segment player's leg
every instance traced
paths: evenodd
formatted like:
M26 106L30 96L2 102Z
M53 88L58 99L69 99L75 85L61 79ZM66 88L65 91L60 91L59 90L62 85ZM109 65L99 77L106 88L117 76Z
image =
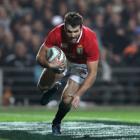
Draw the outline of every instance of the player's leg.
M42 91L43 95L41 98L41 103L42 105L46 105L51 97L52 97L52 95L56 93L58 89L59 84L55 82L57 81L63 77L63 75L61 74L57 74L52 71L49 69L44 69L42 72L42 73L39 80L38 85L39 89Z
M73 96L77 91L80 85L76 82L70 79L69 79L67 84L63 92L62 99L61 97L61 102L60 102L58 110L52 123L52 130L53 134L61 134L60 127L61 122L62 120L65 116L70 110L71 108L71 104L73 97Z
M66 86L63 92L62 98L60 103L59 106L58 110L52 123L52 130L53 134L58 134L62 133L60 131L60 125L62 120L69 111L70 111L71 107L71 103L73 99L73 95L76 94L76 93L86 77L87 77L87 66L84 64L74 64L72 63L68 66L70 66L69 70L70 76Z

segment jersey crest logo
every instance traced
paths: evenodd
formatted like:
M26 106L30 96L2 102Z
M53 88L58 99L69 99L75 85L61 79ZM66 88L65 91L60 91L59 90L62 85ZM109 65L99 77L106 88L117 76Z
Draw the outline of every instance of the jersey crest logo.
M82 55L83 53L83 46L82 45L78 45L77 50L76 50L78 55Z

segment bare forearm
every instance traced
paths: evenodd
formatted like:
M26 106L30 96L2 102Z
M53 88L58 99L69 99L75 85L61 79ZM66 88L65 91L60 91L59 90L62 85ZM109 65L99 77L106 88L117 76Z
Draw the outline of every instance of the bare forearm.
M80 101L80 97L92 86L96 78L97 71L98 65L98 59L97 61L91 62L87 62L88 74L82 85L81 85L79 89L76 93L72 101L72 104L76 109Z
M46 60L42 57L36 57L36 60L39 64L40 65L45 68L48 67L48 64Z
M78 91L77 90L77 95L80 96L81 96L92 86L95 81L97 73L98 65L98 59L97 61L91 62L87 62L88 71L88 75L83 83L80 87Z
M45 68L48 67L48 63L46 58L47 50L47 49L44 45L43 43L42 46L40 48L36 57L36 61L43 67Z

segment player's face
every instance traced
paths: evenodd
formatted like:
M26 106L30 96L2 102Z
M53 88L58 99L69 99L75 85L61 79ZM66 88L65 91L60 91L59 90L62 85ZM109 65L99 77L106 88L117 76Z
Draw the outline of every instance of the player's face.
M65 31L67 36L68 42L72 43L76 43L80 35L81 31L81 26L80 25L75 27L73 27L70 25L66 25L65 27Z

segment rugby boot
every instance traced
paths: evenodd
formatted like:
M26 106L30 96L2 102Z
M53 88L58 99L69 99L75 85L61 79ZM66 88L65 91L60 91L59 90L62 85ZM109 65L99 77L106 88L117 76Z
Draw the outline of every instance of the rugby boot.
M41 98L40 103L41 105L45 105L48 104L48 103L52 97L52 96L58 92L59 88L61 85L61 83L56 83L54 87L43 93L42 97Z
M53 124L52 127L52 134L55 135L60 135L61 133L61 125L59 124Z

